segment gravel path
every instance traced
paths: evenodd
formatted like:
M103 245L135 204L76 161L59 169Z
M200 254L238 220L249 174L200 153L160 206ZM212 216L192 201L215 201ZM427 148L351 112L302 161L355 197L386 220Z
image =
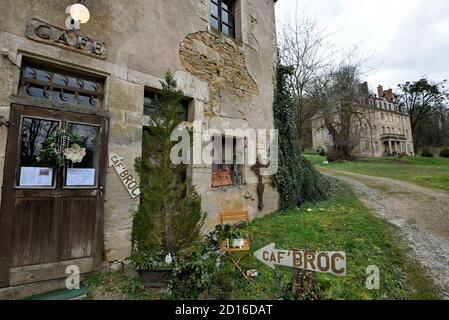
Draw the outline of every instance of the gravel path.
M445 299L449 300L449 193L424 188L411 183L380 177L375 177L323 168L321 172L341 180L352 186L366 206L401 229L406 236L418 259L428 269L438 285L442 287Z

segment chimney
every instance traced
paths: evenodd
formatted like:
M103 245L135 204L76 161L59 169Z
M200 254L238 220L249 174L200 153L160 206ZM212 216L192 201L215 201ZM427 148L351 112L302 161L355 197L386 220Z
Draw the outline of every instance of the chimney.
M388 101L393 102L394 98L393 90L392 89L388 89L390 90L385 91L385 96Z
M379 85L378 88L378 97L381 98L384 96L383 86Z
M368 82L363 82L360 86L361 93L364 95L368 96L369 94Z

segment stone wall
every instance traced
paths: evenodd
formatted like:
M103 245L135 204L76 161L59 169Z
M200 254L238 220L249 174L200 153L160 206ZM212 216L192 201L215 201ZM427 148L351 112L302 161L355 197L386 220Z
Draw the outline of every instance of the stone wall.
M209 86L209 95L210 99L205 111L205 116L215 116L220 115L220 108L222 100L222 93L224 89L231 97L241 101L247 101L251 99L252 95L257 95L258 91L257 84L247 70L245 54L241 46L232 39L219 34L207 32L197 32L187 36L180 45L180 55L182 63L188 72L202 80L207 82Z

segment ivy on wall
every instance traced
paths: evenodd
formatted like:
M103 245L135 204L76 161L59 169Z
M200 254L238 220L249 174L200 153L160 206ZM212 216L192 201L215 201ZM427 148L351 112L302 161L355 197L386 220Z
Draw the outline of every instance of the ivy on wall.
M277 173L275 179L280 195L280 205L281 209L295 208L307 201L314 202L326 200L329 187L329 183L326 178L313 168L312 164L306 159L302 155L295 122L295 116L293 99L288 89L287 78L292 72L289 67L278 65L277 70L277 80L274 103L274 120L275 128L279 130L279 168Z

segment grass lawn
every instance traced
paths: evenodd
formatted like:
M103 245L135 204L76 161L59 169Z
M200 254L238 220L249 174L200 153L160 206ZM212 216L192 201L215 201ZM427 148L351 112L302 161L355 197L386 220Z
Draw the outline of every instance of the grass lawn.
M397 228L382 219L374 217L362 204L348 187L332 179L332 196L330 200L316 204L307 204L298 209L285 212L279 212L257 220L250 224L249 231L251 242L251 248L253 252L271 243L275 243L278 249L296 249L326 251L345 251L347 259L347 276L343 277L321 274L317 274L317 286L320 299L352 299L356 300L387 299L440 299L439 292L417 262L406 254L411 251L404 244ZM228 262L222 264L220 280L211 283L209 290L219 294L203 297L210 299L272 300L277 299L292 299L292 269L277 266L274 272L251 255L251 267L259 271L259 276L251 282L244 280L243 276ZM158 297L148 293L137 280L130 278L122 272L108 274L99 274L89 279L87 283L95 291L91 299L157 299ZM380 270L380 290L368 290L365 285L367 276L364 271L371 265L376 265ZM244 270L250 269L247 259L242 265Z
M250 233L253 237L251 246L254 251L271 243L276 243L276 249L302 249L322 251L345 251L347 258L347 276L343 277L321 274L317 274L318 284L323 290L322 299L439 299L438 291L422 270L419 264L406 254L410 250L403 243L396 227L370 213L347 187L335 181L333 199L317 204L308 204L296 210L277 213L258 220L251 224ZM277 276L272 270L253 258L253 266L261 273L256 281L249 283L238 278L235 272L229 270L229 281L234 281L233 299L268 299L289 298L291 278L291 269L279 267ZM379 266L381 274L380 290L366 290L366 268L371 265Z
M327 168L352 172L375 176L379 176L408 181L427 187L449 191L449 159L438 157L433 158L413 157L406 157L402 158L367 158L352 162L338 162L329 164ZM305 155L311 162L317 165L321 165L326 158L316 155Z

